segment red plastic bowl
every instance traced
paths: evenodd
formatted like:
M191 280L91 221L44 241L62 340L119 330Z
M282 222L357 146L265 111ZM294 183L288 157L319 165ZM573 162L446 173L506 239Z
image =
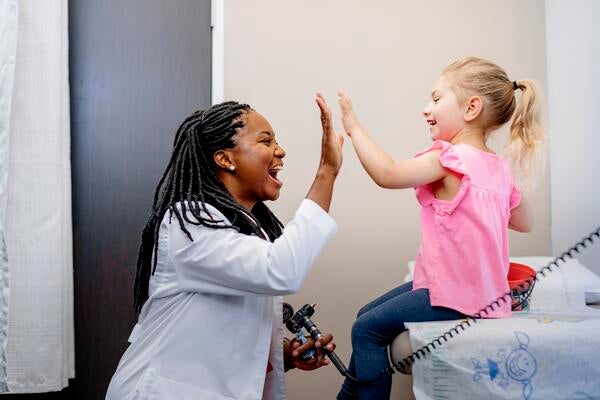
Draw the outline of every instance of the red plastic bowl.
M528 281L536 275L535 269L523 264L514 262L510 262L509 267L508 275L507 275L509 286L511 290L523 290L523 287L519 287ZM527 288L525 286L525 291Z

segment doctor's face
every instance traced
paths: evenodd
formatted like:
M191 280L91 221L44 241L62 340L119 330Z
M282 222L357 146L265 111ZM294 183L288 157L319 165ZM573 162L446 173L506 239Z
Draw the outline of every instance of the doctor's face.
M278 175L283 166L283 159L286 154L285 150L277 143L273 129L268 121L260 113L250 110L242 115L244 126L238 130L234 138L235 147L229 150L232 164L235 168L227 179L229 183L228 188L236 200L247 209L251 210L255 203L259 201L274 200L278 198L283 183L279 180Z

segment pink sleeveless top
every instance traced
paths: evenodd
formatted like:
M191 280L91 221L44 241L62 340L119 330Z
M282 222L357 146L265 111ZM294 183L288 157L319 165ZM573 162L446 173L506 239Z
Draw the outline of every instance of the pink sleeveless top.
M481 151L469 145L454 145L437 139L430 148L419 153L415 157L432 150L441 150L439 160L444 167L462 176L462 182L457 195L451 200L436 200L429 184L415 188L417 198L421 206L421 245L416 258L413 283L413 289L428 288L432 305L450 308L468 315L473 315L509 290L507 276L509 262L508 225L511 210L519 204L521 196L513 181L513 174L507 161L501 156ZM500 306L481 316L486 317L506 317L511 315L510 302L500 302Z

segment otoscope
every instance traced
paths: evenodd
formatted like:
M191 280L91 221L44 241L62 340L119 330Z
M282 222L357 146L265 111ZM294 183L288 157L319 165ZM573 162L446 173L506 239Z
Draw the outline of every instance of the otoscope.
M294 333L296 335L304 328L310 335L315 342L323 337L321 332L311 318L314 313L315 304L310 305L306 304L294 314L293 307L287 303L283 303L283 321L290 332ZM347 376L348 374L347 368L335 353L334 351L330 351L323 347L324 352L343 376Z

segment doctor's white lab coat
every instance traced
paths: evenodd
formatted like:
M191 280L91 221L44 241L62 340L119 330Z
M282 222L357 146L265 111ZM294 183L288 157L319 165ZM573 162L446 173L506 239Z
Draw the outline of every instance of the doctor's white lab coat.
M193 238L192 242L180 228L175 215L170 222L169 211L162 220L159 234L156 272L150 279L149 298L129 339L131 343L121 360L108 388L106 400L159 400L284 399L282 340L283 335L281 295L291 294L299 289L316 257L338 228L332 218L313 201L305 199L281 236L272 243L255 236L241 234L232 229L217 229L185 223ZM216 208L206 205L215 218L230 223ZM274 369L266 374L268 361Z

